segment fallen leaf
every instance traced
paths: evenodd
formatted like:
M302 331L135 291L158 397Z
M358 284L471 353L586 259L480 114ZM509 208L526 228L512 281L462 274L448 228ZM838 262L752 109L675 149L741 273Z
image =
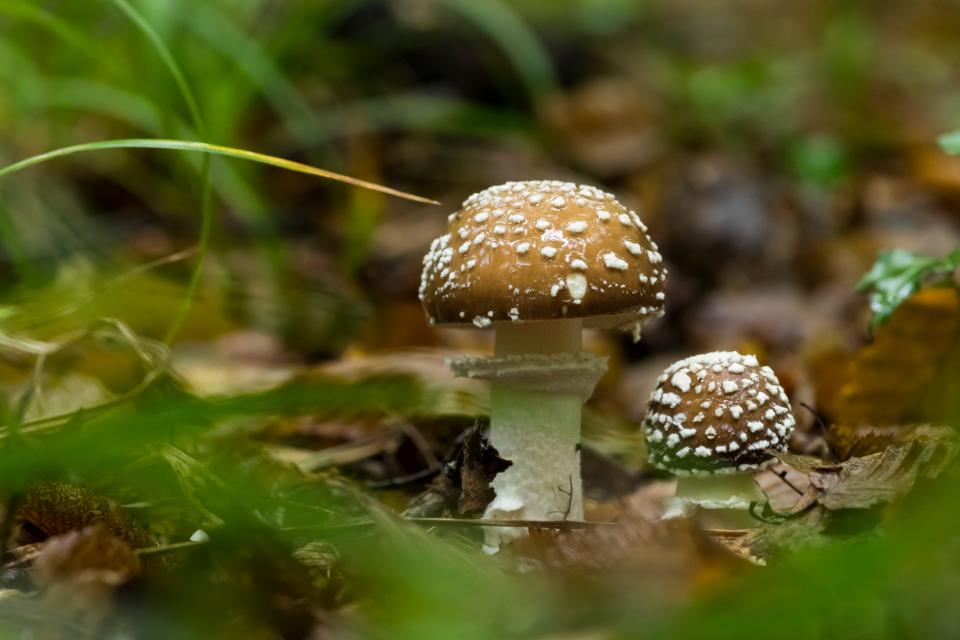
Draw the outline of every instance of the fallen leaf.
M889 502L911 490L918 479L925 478L935 478L952 462L957 452L957 444L955 440L949 443L915 440L908 442L891 445L884 451L860 458L852 458L833 468L827 468L810 474L811 485L819 492L818 502L830 510L868 508L880 503Z
M499 473L510 467L512 463L500 457L497 451L481 434L479 428L473 428L467 436L460 453L460 494L457 506L458 514L466 516L483 512L496 495L491 485L493 478Z
M84 487L57 481L40 481L33 484L25 493L19 504L17 511L18 520L28 523L46 537L52 537L83 529L101 523L111 534L136 548L151 546L155 543L148 532L121 509L112 505L107 499Z
M467 432L453 459L447 462L424 492L413 499L403 514L409 517L434 517L446 514L469 517L481 514L496 495L490 484L495 475L508 468L512 463L501 458L483 435L479 427L475 427Z
M926 288L919 291L898 306L887 322L877 328L873 342L860 350L851 362L849 379L841 389L836 400L836 423L846 426L902 424L908 422L911 415L919 413L925 391L938 375L947 353L956 345L960 334L960 293L954 288ZM843 427L835 427L829 434L831 438L843 437Z
M41 588L43 601L52 609L73 615L87 625L93 625L109 611L114 590L141 574L141 564L139 558L126 542L115 536L101 523L86 528L50 538L42 547L34 562L32 573L35 583Z
M112 588L123 584L139 574L141 570L140 560L128 544L111 533L102 522L82 529L53 537L43 544L34 560L33 575L38 587L45 588L58 584L71 584L79 588L90 585Z
M866 425L855 426L849 425L834 425L830 430L830 444L834 453L844 460L882 452L891 445L914 440L950 442L957 437L957 433L952 427L934 426L926 424L878 426Z

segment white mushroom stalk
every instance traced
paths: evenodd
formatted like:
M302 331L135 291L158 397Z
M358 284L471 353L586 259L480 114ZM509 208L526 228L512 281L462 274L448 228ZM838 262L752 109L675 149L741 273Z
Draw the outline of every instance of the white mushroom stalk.
M464 358L450 361L455 374L491 380L491 443L512 465L493 480L496 497L485 514L489 518L541 520L582 519L583 513L579 450L581 409L605 368L605 360L582 351L582 328L637 327L650 318L662 315L666 268L640 217L597 188L556 181L510 182L472 195L449 219L448 232L435 240L425 258L420 294L430 324L496 330L495 351L493 358ZM488 543L495 548L506 537L525 533L515 528L503 531L488 530Z
M583 511L580 451L581 408L592 393L596 382L606 369L606 360L581 351L582 320L572 319L505 325L497 327L494 358L466 358L450 361L456 375L491 380L490 441L502 457L512 462L511 466L496 476L492 484L496 495L483 516L489 519L558 520L583 520ZM487 544L492 551L502 542L523 534L520 528L505 528L488 532Z
M703 527L711 529L744 529L757 527L757 520L751 512L751 505L761 506L767 499L755 481L751 473L711 476L681 476L677 478L676 495L666 501L663 519L671 519L698 514Z

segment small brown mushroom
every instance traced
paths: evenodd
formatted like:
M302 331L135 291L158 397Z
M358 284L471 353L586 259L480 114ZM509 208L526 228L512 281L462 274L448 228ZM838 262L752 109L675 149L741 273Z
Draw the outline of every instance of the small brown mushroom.
M763 502L763 496L749 474L768 465L772 460L769 450L785 451L795 422L788 399L771 367L760 366L755 356L729 352L713 352L680 360L664 370L649 401L644 430L651 463L678 476L677 494L668 505L666 518L686 514L697 507L707 511L712 521L730 528L739 528L753 524L747 510L752 502Z

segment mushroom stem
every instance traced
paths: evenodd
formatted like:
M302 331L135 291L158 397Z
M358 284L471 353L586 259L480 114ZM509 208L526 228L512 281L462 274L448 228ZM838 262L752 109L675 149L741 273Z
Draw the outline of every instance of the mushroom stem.
M505 357L513 355L534 354L550 355L560 353L577 353L582 351L582 319L566 319L561 320L504 324L497 325L496 329L494 353L496 357Z
M582 405L592 393L595 383L605 369L605 360L581 351L582 322L577 319L524 323L497 327L494 359L455 363L455 372L491 380L491 413L490 440L501 456L513 464L491 481L496 495L485 512L488 519L581 520L583 516L579 442ZM497 529L487 530L487 547L495 551L503 542L524 535L524 529Z
M702 476L682 476L677 479L676 495L668 500L663 518L668 519L698 514L705 528L722 529L736 529L755 528L758 522L749 511L751 503L764 504L766 498L750 474L738 473L724 475Z

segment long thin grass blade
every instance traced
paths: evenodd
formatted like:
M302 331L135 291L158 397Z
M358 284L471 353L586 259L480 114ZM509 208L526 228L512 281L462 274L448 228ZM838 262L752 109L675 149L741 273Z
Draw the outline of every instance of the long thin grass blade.
M337 181L358 187L417 202L429 204L441 204L434 200L297 162L246 150L194 141L188 141L157 139L123 139L80 144L61 148L24 159L0 169L0 178L48 161L84 152L114 149L148 149L190 151L235 158L259 163L291 171Z

